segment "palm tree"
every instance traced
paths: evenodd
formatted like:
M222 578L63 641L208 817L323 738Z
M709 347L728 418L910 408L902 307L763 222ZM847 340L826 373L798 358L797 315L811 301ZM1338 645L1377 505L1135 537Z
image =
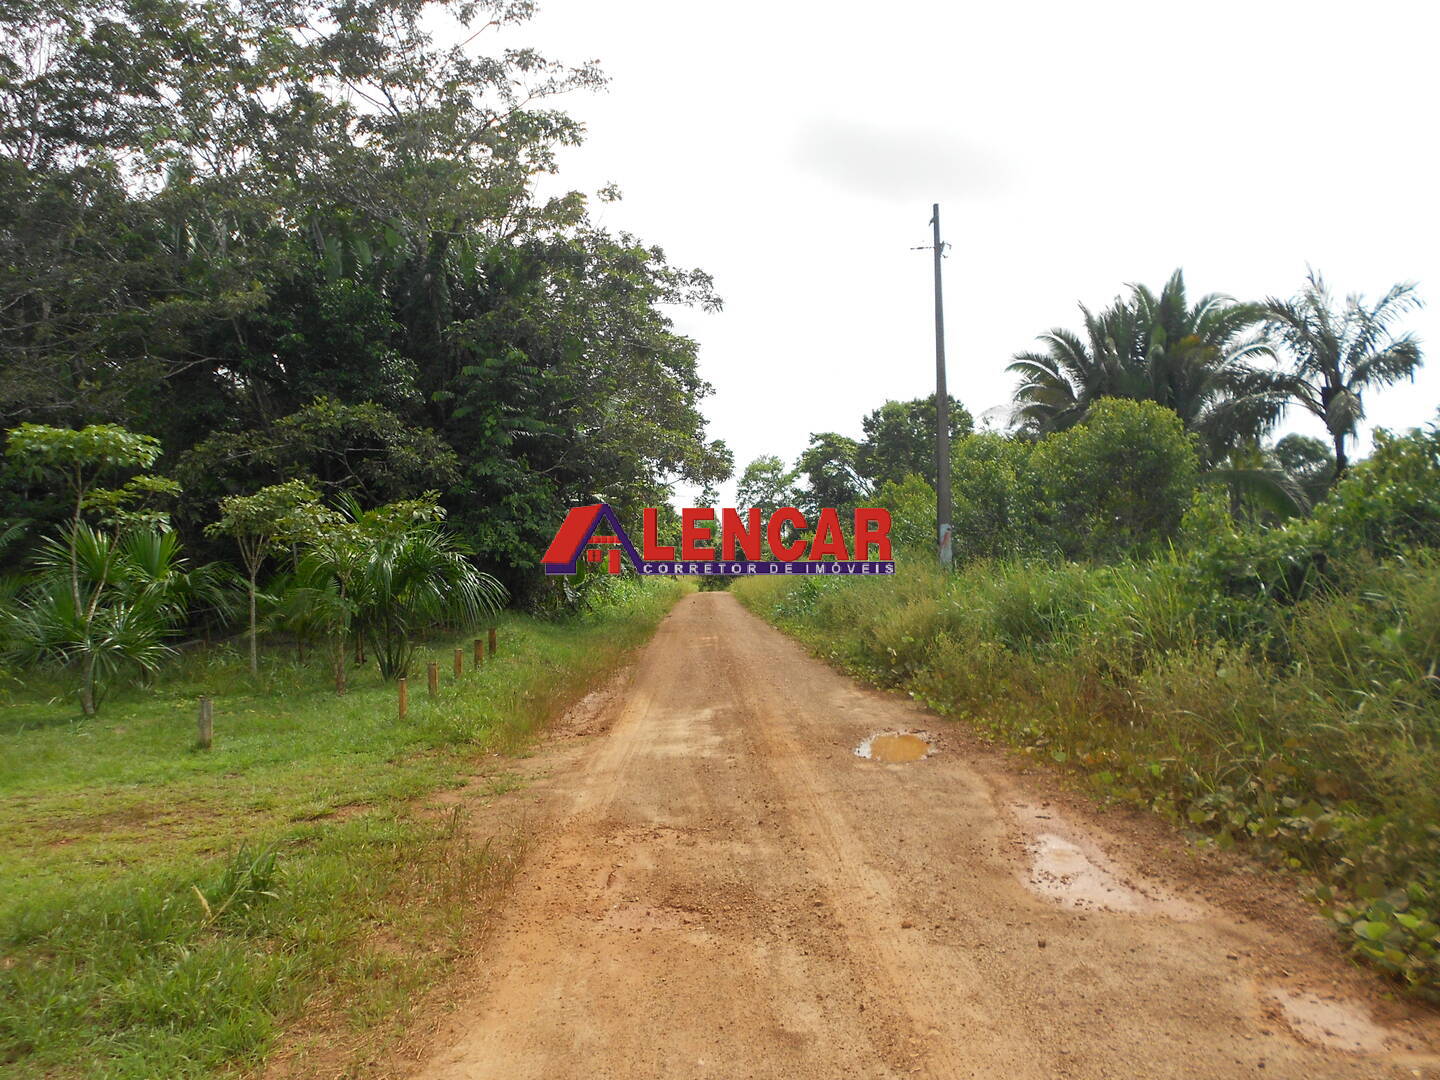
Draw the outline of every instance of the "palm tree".
M4 612L4 633L10 658L18 663L73 671L77 677L77 691L83 715L95 715L106 682L125 671L153 674L174 651L166 642L182 624L200 581L192 582L174 532L135 528L117 536L94 529L82 522L41 543L31 561L37 575L20 593L18 604ZM207 571L203 588L209 590L216 575Z
M499 581L472 566L459 543L442 526L443 511L430 500L410 500L362 511L353 498L344 495L340 505L341 521L327 526L305 542L297 578L302 579L318 619L328 626L336 642L336 687L340 693L345 689L345 642L351 634L361 635L370 643L382 675L387 679L406 675L415 650L415 632L444 619L469 627L498 612L508 597Z
M1347 468L1346 440L1353 437L1364 414L1362 392L1369 387L1382 387L1412 376L1423 360L1419 343L1411 332L1396 336L1390 327L1400 316L1421 306L1413 282L1394 285L1372 308L1366 308L1360 295L1349 295L1339 311L1322 277L1312 269L1300 294L1290 301L1268 298L1262 306L1267 323L1291 357L1292 369L1285 383L1291 398L1324 422L1335 447L1335 478L1342 476Z
M1022 427L1038 434L1070 428L1086 416L1092 403L1104 397L1133 397L1142 389L1134 374L1129 354L1133 351L1133 338L1125 305L1118 298L1114 305L1098 314L1079 304L1084 320L1084 336L1057 327L1039 337L1046 347L1043 352L1029 351L1016 354L1007 370L1021 374L1021 382L1014 395L1018 407L1015 416Z
M1084 419L1094 402L1106 396L1150 400L1173 409L1200 439L1203 456L1209 464L1223 459L1231 449L1268 431L1284 408L1286 387L1274 373L1254 363L1273 354L1257 328L1265 317L1258 306L1238 303L1222 294L1209 294L1189 304L1181 269L1175 271L1158 295L1141 284L1096 315L1082 305L1083 335L1057 328L1040 338L1046 349L1017 354L1008 369L1022 375L1015 394L1021 426L1037 433L1062 430Z
M355 592L357 622L371 646L382 675L389 679L406 674L414 653L416 631L442 621L452 621L467 627L479 624L483 616L496 614L506 599L505 590L497 580L472 566L452 538L434 523L419 523L396 535L381 537L369 544Z

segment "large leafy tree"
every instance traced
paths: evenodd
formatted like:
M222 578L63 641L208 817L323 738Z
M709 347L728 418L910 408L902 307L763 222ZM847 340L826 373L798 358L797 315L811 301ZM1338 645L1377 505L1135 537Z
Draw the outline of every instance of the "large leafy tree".
M1193 436L1186 432L1174 412L1149 402L1109 399L1096 402L1083 423L1039 441L1028 461L1041 496L1037 518L1046 535L1067 557L1118 558L1158 546L1174 536L1192 494L1198 471Z
M1014 396L1021 428L1037 434L1064 430L1085 419L1096 402L1106 397L1153 401L1177 412L1188 431L1198 435L1203 456L1214 463L1238 445L1255 439L1275 424L1288 398L1285 382L1264 362L1272 353L1260 329L1264 315L1258 306L1238 303L1220 294L1208 294L1192 302L1187 297L1182 270L1176 270L1158 294L1139 284L1099 313L1080 305L1084 325L1080 334L1059 327L1040 337L1044 349L1019 353L1008 368L1022 377Z
M664 499L667 482L680 479L701 487L729 477L733 460L723 444L705 440L699 403L711 388L697 375L695 343L675 333L661 306L684 303L713 308L720 304L706 275L670 267L659 250L588 229L569 237L491 251L478 274L459 274L454 295L466 316L451 324L447 340L457 359L451 372L431 396L430 420L462 454L461 476L449 499L452 524L474 537L478 550L495 552L515 565L533 566L566 506L602 498L628 515Z
M664 311L673 304L719 307L708 276L670 265L660 249L597 227L581 194L537 195L536 180L554 170L556 149L579 141L581 126L553 106L556 96L602 83L593 65L564 66L525 49L484 51L488 28L525 18L532 6L519 0L229 3L224 0L21 0L0 12L0 420L131 421L178 455L189 498L178 521L193 536L220 497L300 478L377 503L440 488L452 522L481 557L512 568L511 582L523 581L567 505L601 496L625 508L660 500L673 481L712 484L731 472L729 451L705 438L695 344L675 331Z
M456 479L459 471L459 456L430 427L407 423L393 411L371 402L350 406L329 398L319 398L266 426L214 433L182 454L176 469L187 491L185 507L190 519L209 520L217 500L254 489L257 482L302 479L330 496L347 493L369 504L404 498Z
M1263 306L1264 315L1292 363L1285 385L1294 400L1324 423L1334 446L1334 476L1342 477L1348 465L1347 441L1355 435L1357 424L1364 416L1363 393L1412 376L1424 358L1418 341L1412 333L1395 333L1395 321L1421 305L1413 284L1395 284L1373 306L1366 306L1363 296L1350 294L1340 305L1319 274L1311 270L1299 295L1290 300L1268 299Z
M900 482L910 475L920 475L933 486L936 482L936 434L938 429L936 400L933 394L928 397L906 401L888 401L862 419L863 438L857 450L856 463L859 474L875 486L890 482ZM973 419L963 405L951 398L949 412L950 436L952 440L972 431Z
M1013 558L1049 548L1041 539L1035 513L1041 500L1031 461L1034 445L1026 440L989 431L962 436L952 446L952 514L954 558L960 563L978 558Z
M751 461L744 469L737 484L736 505L741 509L759 508L767 517L779 508L795 505L798 500L796 486L797 472L788 468L781 457L773 455L763 455Z
M797 492L800 508L809 515L827 507L839 509L843 515L860 504L873 490L872 485L860 474L858 464L860 444L848 437L832 432L812 433L808 444L797 460L797 472L805 478L805 483Z

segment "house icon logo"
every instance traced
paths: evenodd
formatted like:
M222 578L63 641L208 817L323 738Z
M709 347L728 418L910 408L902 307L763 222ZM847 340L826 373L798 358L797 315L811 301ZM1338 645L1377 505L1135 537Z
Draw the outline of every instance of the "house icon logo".
M789 506L772 512L767 525L759 508L752 508L743 514L734 509L687 508L679 512L678 544L660 542L659 510L647 507L642 514L643 552L634 545L613 508L604 502L570 509L540 561L546 575L574 575L583 563L602 564L609 575L621 574L625 556L638 574L721 576L769 574L894 574L889 536L890 512L883 508L856 508L853 550L847 540L835 508L822 508L812 525L798 509ZM880 559L867 559L871 547L879 548Z
M542 558L542 565L547 575L574 575L581 560L593 563L604 561L608 574L620 574L622 565L621 554L627 555L635 569L641 569L642 559L627 535L614 509L605 503L571 509Z

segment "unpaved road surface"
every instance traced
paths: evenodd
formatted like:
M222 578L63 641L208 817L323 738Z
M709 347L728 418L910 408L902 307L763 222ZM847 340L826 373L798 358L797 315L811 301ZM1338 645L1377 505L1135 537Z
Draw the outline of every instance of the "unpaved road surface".
M1204 862L1153 822L1117 830L1062 794L1042 771L1032 773L899 698L864 689L815 660L721 592L688 596L666 619L588 736L549 760L541 749L543 820L474 979L415 1074L428 1080L921 1077L947 1078L1440 1077L1436 1015L1382 998L1376 977L1349 969L1313 918L1259 876L1206 891ZM937 753L912 764L878 764L853 752L872 733L919 730L936 735Z

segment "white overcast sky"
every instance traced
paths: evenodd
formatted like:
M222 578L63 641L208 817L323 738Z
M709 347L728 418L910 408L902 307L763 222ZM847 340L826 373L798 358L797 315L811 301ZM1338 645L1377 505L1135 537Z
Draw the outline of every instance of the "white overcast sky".
M535 20L503 36L569 62L598 58L612 82L605 92L560 100L589 129L585 146L562 155L560 180L584 191L614 181L626 199L596 211L602 222L662 246L672 261L712 272L726 307L721 314L677 313L677 327L700 342L701 371L716 389L705 405L712 435L729 442L739 467L763 452L794 459L814 430L858 434L861 416L887 398L913 398L934 390L931 266L927 222L937 201L951 253L944 266L950 390L977 415L1010 399L1009 357L1053 325L1078 325L1077 301L1102 306L1132 281L1158 287L1178 265L1193 296L1216 290L1247 299L1294 293L1311 263L1340 291L1376 295L1398 280L1416 280L1429 305L1408 322L1435 356L1416 381L1368 396L1370 423L1399 428L1433 420L1440 397L1440 169L1434 113L1440 101L1440 5L1427 2L1288 2L893 3L787 2L749 5L657 0L543 0ZM1293 414L1285 427L1323 436L1318 420Z

